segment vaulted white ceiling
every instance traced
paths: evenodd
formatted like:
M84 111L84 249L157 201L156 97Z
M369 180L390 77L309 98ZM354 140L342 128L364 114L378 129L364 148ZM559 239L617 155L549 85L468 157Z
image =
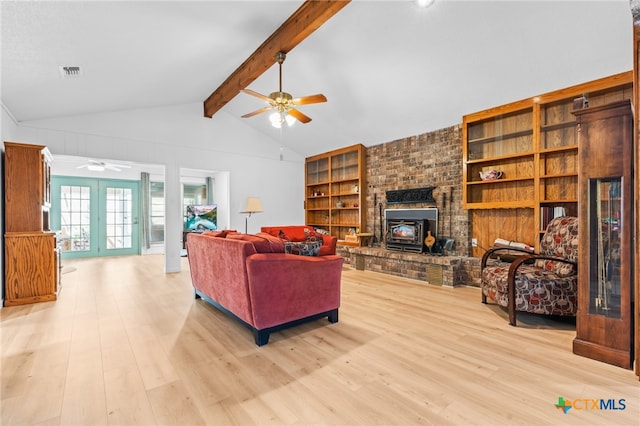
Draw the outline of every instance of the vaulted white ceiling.
M299 108L314 120L305 126L299 123L281 133L270 126L266 114L243 120L240 116L263 106L258 99L240 93L218 113L239 120L305 156L356 143L370 146L460 123L464 114L632 69L632 18L628 0L588 1L472 1L438 0L429 8L419 9L413 1L353 1L289 53L283 67L283 89L296 96L324 93L329 102ZM18 122L63 116L202 102L302 3L295 1L2 1L1 101ZM278 89L277 64L248 87L265 95ZM61 79L59 66L81 66L82 78Z

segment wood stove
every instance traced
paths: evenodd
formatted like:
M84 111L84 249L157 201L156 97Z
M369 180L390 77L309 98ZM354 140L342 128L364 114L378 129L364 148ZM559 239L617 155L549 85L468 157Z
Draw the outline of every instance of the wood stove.
M429 235L436 239L438 212L437 208L425 208L421 209L389 209L385 210L385 222L386 226L385 241L386 248L389 250L421 253L429 250L425 244L425 240Z

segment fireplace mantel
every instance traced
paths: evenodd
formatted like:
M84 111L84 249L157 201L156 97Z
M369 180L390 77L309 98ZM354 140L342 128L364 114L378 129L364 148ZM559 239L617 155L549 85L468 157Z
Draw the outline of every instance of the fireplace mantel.
M433 196L433 191L436 187L423 187L421 188L417 188L386 191L386 198L387 204L398 204L421 203L431 203L435 204L436 200Z

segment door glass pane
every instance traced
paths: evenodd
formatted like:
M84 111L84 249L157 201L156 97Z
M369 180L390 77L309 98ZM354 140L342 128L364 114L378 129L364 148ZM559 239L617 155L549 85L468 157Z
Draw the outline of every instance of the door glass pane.
M616 318L621 318L621 264L620 260L622 229L623 225L621 221L621 178L612 178L610 179L591 179L589 190L589 209L590 221L589 238L591 264L589 274L590 300L589 313Z
M62 250L67 252L78 251L90 251L90 194L89 187L75 186L67 186L63 185L61 188L60 203L61 227L61 240L60 242Z
M132 243L131 235L132 229L132 190L128 188L116 188L108 187L106 190L106 246L107 250L112 249L132 248Z

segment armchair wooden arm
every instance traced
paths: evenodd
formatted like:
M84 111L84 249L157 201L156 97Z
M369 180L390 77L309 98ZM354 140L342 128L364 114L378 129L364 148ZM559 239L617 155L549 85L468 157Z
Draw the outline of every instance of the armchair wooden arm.
M523 255L529 255L533 254L530 251L518 248L512 247L502 247L498 246L496 247L492 247L484 253L481 263L481 269L485 268L489 258L497 252L502 251L514 251L523 253Z

